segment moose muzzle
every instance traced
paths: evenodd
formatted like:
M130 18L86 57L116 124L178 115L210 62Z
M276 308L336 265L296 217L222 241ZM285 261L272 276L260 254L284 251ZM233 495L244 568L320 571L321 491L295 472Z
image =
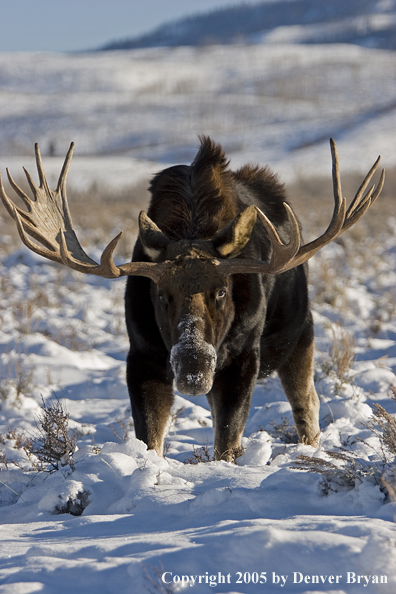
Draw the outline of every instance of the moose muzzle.
M185 315L177 326L180 332L178 340L171 350L170 361L175 380L176 388L181 394L190 395L196 395L207 394L212 387L216 365L217 356L214 346L206 341L202 332L199 327L199 320L190 315Z

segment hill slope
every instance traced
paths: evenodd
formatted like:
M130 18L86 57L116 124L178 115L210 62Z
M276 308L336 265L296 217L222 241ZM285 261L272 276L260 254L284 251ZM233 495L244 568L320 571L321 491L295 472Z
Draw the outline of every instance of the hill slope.
M188 46L205 45L214 43L227 44L243 39L251 42L264 41L273 42L279 39L277 35L273 38L267 34L282 32L280 41L284 41L284 27L290 31L292 41L310 43L354 43L365 46L387 49L396 49L396 0L334 0L330 3L313 0L275 0L254 5L244 5L223 9L170 22L140 37L114 41L99 49L105 50L126 49L167 46L171 47L184 45Z

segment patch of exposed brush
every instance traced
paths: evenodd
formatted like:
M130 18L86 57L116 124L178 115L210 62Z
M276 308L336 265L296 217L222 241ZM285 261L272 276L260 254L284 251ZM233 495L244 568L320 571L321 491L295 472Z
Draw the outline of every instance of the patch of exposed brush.
M383 487L387 494L389 499L396 501L396 415L389 413L379 403L374 403L374 408L373 415L366 426L378 437L381 450L381 458L383 466L383 470L381 480ZM396 403L396 383L389 387L388 395Z
M379 404L375 402L373 414L366 426L379 440L380 450L374 448L370 445L373 450L373 460L364 460L352 451L341 448L337 451L324 451L328 459L321 457L299 456L290 468L321 474L323 478L320 485L321 492L326 495L332 492L338 492L340 487L354 488L358 483L362 483L364 479L368 479L385 491L389 499L395 499L396 483L396 415L389 413ZM389 395L396 403L396 384L389 388ZM364 441L356 438L367 445Z
M352 489L359 483L363 483L364 479L368 478L375 484L381 485L382 469L371 462L359 458L351 452L344 450L338 451L325 451L324 454L332 459L330 460L320 457L313 457L300 455L290 468L297 470L302 470L323 475L320 484L320 490L323 495L327 495L331 492L337 493L342 488L346 487Z
M385 464L391 464L395 462L396 454L396 416L387 412L379 403L373 403L374 408L373 415L366 426L378 437L381 447L382 458ZM392 385L389 390L388 394L392 400L396 402L396 385Z
M281 423L277 424L275 422L273 419L270 421L270 425L274 428L270 432L273 437L278 438L285 444L298 443L298 436L296 427L291 418L283 416L281 418Z
M16 466L24 470L33 470L37 472L45 471L52 472L69 465L72 471L75 469L73 455L76 450L76 437L69 432L69 414L61 402L55 400L47 404L43 402L40 415L37 419L37 433L29 436L26 431L9 429L4 436L0 436L0 441L4 446L11 441L13 449L23 450L30 464L30 468L26 468L22 462L11 459L4 454L4 452L0 453L0 462L7 468L11 465Z
M205 463L214 461L214 458L210 454L209 447L207 444L203 446L198 448L193 447L193 455L189 458L185 460L185 464L194 464Z
M32 464L37 466L37 470L46 470L52 472L68 465L74 471L74 464L73 455L76 450L76 438L69 433L69 414L59 400L54 400L48 405L43 402L41 415L38 419L37 423L38 435L33 437L27 450L27 453Z

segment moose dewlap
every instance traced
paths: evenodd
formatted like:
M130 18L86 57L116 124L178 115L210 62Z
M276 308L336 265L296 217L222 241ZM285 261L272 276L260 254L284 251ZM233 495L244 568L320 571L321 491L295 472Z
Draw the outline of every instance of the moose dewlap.
M38 144L35 148L40 186L36 187L29 173L25 170L33 200L19 188L7 170L9 182L26 206L26 211L15 205L7 195L0 177L0 195L6 208L15 221L22 241L38 254L79 271L109 278L128 276L125 303L130 349L127 359L127 380L137 438L162 455L164 434L173 401L174 385L182 393L190 395L206 394L213 417L215 459L234 460L241 452L241 438L248 415L256 380L277 371L291 406L300 441L317 446L319 438L319 401L313 384L313 325L307 290L307 262L317 251L355 223L379 196L384 180L383 171L378 186L366 191L378 163L378 159L363 181L348 209L342 196L337 153L334 141L330 140L333 166L334 212L328 228L322 236L307 244L302 244L300 225L286 200L284 187L268 169L247 165L236 171L231 171L222 148L207 137L202 137L200 148L192 164L171 167L154 176L150 188L152 196L148 212L139 214L139 234L131 262L115 266L113 253L121 234L112 240L104 250L99 264L83 251L74 231L66 197L66 181L75 145L70 146L55 192L50 190L45 176Z

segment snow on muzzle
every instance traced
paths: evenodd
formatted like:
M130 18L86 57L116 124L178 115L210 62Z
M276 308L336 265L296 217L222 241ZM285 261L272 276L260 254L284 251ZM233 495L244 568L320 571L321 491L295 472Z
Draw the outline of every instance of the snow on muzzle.
M216 351L212 344L206 342L202 333L197 326L198 319L190 315L183 317L177 328L181 331L178 341L171 349L170 360L171 365L174 375L176 387L181 394L190 395L196 395L207 394L212 387L217 358Z

